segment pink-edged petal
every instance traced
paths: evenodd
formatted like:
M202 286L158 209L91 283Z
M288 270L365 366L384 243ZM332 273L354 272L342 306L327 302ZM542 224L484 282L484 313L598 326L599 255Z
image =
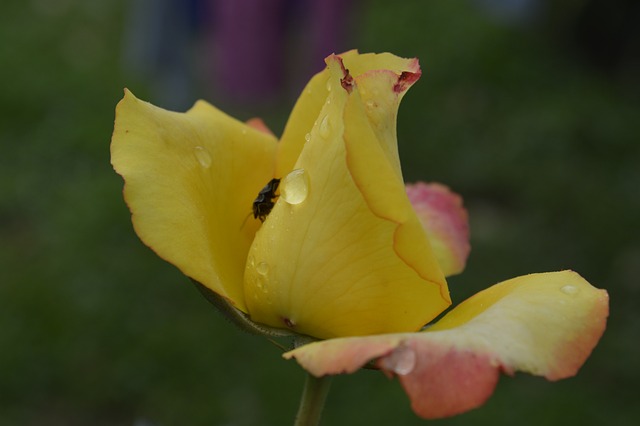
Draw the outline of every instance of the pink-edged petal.
M262 119L258 117L254 117L246 121L246 124L252 128L266 134L271 136L275 136L271 129L270 129Z
M360 337L338 338L308 344L283 354L284 359L295 359L303 368L315 376L320 377L325 375L348 374L355 372L370 361L379 357L390 354L403 340L408 338L412 335L408 333L398 333L396 334L386 334Z
M470 251L468 216L467 212L463 205L461 197L442 184L418 182L414 184L407 184L406 189L409 199L428 237L435 255L443 272L447 276L458 274L463 271Z
M410 400L414 412L424 418L430 419L447 417L463 413L484 404L494 391L502 367L490 351L484 351L474 348L458 347L458 342L427 333L421 336L410 336L386 356L379 359L377 365L388 375L397 375Z
M308 371L317 376L352 372L372 361L388 375L398 377L411 400L414 411L423 418L440 418L458 414L482 405L493 392L501 371L510 374L516 371L522 371L556 380L573 376L587 359L604 331L608 314L608 296L606 291L597 289L573 271L558 272L521 276L490 287L465 301L425 332L336 339L309 344L284 354L287 359L293 358Z

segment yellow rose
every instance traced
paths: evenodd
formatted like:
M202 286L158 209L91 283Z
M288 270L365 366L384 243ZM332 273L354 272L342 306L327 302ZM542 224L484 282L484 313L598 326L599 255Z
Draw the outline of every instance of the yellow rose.
M280 142L258 120L243 124L201 100L187 113L169 112L137 99L128 90L118 106L111 150L113 167L126 180L124 193L136 232L147 245L197 283L205 287L207 296L228 315L265 333L290 333L328 340L304 345L284 354L285 358L294 358L315 377L351 372L369 364L401 380L418 414L429 419L453 415L481 405L492 392L500 372L524 371L554 380L574 375L590 354L605 329L609 296L572 271L526 275L497 284L466 300L424 331L419 331L451 304L445 276L462 272L469 251L466 213L458 197L441 184L404 186L399 160L395 128L398 106L406 90L421 76L418 61L387 54L362 54L352 51L326 58L326 69L312 78L294 108Z

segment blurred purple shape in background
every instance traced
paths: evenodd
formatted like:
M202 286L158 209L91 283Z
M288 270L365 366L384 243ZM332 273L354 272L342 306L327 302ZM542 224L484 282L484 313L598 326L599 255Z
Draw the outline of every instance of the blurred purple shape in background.
M288 4L288 0L246 0L241 2L234 0L214 0L213 5L213 17L210 40L215 52L213 56L214 81L219 91L237 101L250 101L256 97L262 98L271 97L282 84L285 55L285 37L286 13Z
M314 73L322 69L323 65L322 59L332 53L346 50L346 29L350 14L351 1L345 0L245 0L241 2L234 0L213 0L212 5L213 20L210 34L215 53L213 67L214 81L219 92L235 102L249 102L255 100L267 100L277 97L285 89L297 89Z
M125 38L125 66L149 82L156 102L168 108L184 108L203 95L201 86L214 92L216 98L221 97L234 104L264 103L279 99L286 93L298 92L312 74L322 69L324 56L350 49L347 40L347 31L350 20L353 0L194 0L187 1L167 0L137 0L131 3L129 21Z

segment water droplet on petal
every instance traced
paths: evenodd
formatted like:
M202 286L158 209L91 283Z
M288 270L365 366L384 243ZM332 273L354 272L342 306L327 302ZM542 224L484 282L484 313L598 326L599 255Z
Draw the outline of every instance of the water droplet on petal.
M304 202L308 195L309 189L309 178L304 169L295 169L282 179L281 186L281 198L286 202L293 205L296 205Z
M248 262L250 267L254 267L255 265L255 257L252 255L250 255L248 259Z
M412 372L416 363L416 355L413 349L404 345L400 345L391 354L383 358L381 362L384 369L390 370L399 375L406 375Z
M270 268L268 263L264 262L259 262L256 267L256 272L260 275L264 276L268 274Z
M564 293L568 295L574 295L578 293L579 291L580 290L576 287L572 285L566 285L562 287L561 288L560 290Z
M328 80L326 84L326 88L329 93L332 89L332 85L330 80Z
M305 137L305 141L308 142L310 141L311 137L310 133L306 133L304 139Z
M328 138L330 134L331 130L331 125L328 116L324 116L320 123L319 130L320 136L324 138Z
M366 106L369 108L373 108L377 105L376 104L373 100L370 100L366 101Z
M205 168L209 168L211 166L212 160L212 159L208 151L204 148L200 146L195 146L194 151L196 158L201 165L201 166Z

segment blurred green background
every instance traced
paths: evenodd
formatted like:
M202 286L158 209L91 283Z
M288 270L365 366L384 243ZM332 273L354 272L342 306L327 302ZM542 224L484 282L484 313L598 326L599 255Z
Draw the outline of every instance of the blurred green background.
M4 0L0 8L0 425L291 425L304 377L298 365L281 360L278 351L263 339L242 334L226 323L175 268L159 259L135 237L121 193L122 182L109 165L109 145L115 106L126 85L140 97L166 107L184 108L200 96L243 119L263 115L274 130L281 131L300 84L295 78L279 92L284 95L240 104L216 88L207 70L207 46L202 28L189 36L183 86L155 78L164 70L145 56L144 44L133 49L144 33L131 4L122 0ZM425 74L402 102L398 132L406 179L446 182L464 197L471 219L472 251L466 273L449 280L453 299L459 301L490 284L524 273L571 268L611 294L611 313L606 334L577 377L556 383L524 375L503 378L485 407L435 424L636 425L640 420L640 312L638 308L640 265L640 46L638 5L631 1L512 1L360 1L353 3L343 42L364 51L388 51L420 59ZM323 419L324 425L385 424L420 425L399 385L371 370L335 379ZM293 41L282 49L305 51ZM289 69L305 68L290 58Z

